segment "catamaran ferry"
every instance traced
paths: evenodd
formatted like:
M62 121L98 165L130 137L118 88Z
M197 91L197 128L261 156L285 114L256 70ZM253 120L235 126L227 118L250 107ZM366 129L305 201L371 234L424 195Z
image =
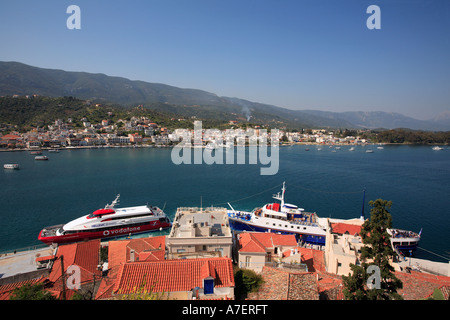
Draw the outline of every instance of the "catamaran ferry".
M47 244L58 243L67 243L99 238L109 238L126 235L170 228L171 224L170 220L160 208L153 206L140 206L121 208L115 208L119 200L120 195L117 195L116 199L109 205L102 209L97 210L90 214L76 219L68 223L44 228L39 234L38 239Z

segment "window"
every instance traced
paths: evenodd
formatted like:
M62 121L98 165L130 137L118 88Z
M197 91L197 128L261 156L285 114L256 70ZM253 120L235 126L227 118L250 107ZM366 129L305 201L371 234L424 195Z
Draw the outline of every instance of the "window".
M246 256L245 266L248 267L250 267L251 257L250 256Z

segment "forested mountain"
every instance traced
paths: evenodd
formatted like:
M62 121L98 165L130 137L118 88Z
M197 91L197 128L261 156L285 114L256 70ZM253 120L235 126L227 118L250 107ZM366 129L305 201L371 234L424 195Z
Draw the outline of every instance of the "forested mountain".
M125 107L133 107L140 105L160 112L174 114L184 117L190 117L195 116L199 118L225 121L232 120L248 121L254 123L266 124L273 127L308 128L308 127L327 128L404 128L430 130L450 130L450 117L434 119L429 121L417 120L397 113L375 112L330 112L311 110L296 110L260 103L253 102L238 98L222 97L205 91L194 89L185 89L158 83L150 83L142 81L133 81L125 78L82 72L71 72L60 70L39 68L16 62L0 62L0 96L25 95L37 94L42 96L55 97L69 96L100 103L121 105Z

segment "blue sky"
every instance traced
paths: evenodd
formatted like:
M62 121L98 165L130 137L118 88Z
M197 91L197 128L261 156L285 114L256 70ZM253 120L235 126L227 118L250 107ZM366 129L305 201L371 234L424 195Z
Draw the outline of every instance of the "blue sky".
M202 89L223 96L236 97L293 109L312 109L330 111L393 111L420 119L429 119L450 109L450 1L446 0L240 0L171 0L119 1L69 0L39 1L1 0L0 5L0 60L21 62L39 67L106 74L137 80L162 83L184 88ZM81 8L81 30L70 30L66 27L67 7L73 4ZM366 8L371 5L378 5L381 10L381 30L368 30Z

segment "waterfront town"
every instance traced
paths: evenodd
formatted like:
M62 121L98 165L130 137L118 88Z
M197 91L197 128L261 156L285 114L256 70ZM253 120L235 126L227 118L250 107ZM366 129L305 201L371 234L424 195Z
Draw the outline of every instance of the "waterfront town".
M159 147L172 146L180 141L185 130L184 128L170 130L154 122L146 117L133 117L129 120L119 119L115 124L106 119L98 123L91 123L87 117L80 119L84 128L74 128L72 118L64 119L56 119L52 125L34 128L28 132L22 133L15 130L14 126L4 124L0 126L0 150L11 150L77 148L120 147L150 147L155 146ZM213 141L220 135L224 142L228 133L236 127L239 132L234 143L239 144L248 142L248 135L250 134L256 137L265 137L270 144L271 138L276 139L282 144L316 144L339 145L363 145L371 142L357 136L338 137L331 131L323 129L309 129L292 132L285 130L278 130L277 136L271 136L271 131L263 129L257 124L244 130L238 129L239 121L229 121L231 129L221 130L208 130L215 135L210 137L204 133L209 131L202 128L203 136L202 146L206 146L209 140L220 145L220 141ZM194 126L201 126L201 121L193 119ZM191 138L194 136L194 130L190 129Z
M344 300L342 276L351 273L350 264L358 264L362 245L361 237L362 219L353 219L337 222L327 219L325 245L312 245L298 241L293 234L281 234L269 232L237 232L231 228L226 207L181 207L177 209L168 235L157 235L125 236L120 239L97 239L72 243L37 247L27 251L4 253L0 256L0 300L9 300L15 289L27 285L42 285L45 290L57 299L116 300L155 299L188 300ZM398 292L404 300L443 299L448 300L450 284L450 263L442 263L408 257L402 257L391 261L396 276L404 285ZM245 291L238 275L246 269L261 277L262 281L257 290Z

